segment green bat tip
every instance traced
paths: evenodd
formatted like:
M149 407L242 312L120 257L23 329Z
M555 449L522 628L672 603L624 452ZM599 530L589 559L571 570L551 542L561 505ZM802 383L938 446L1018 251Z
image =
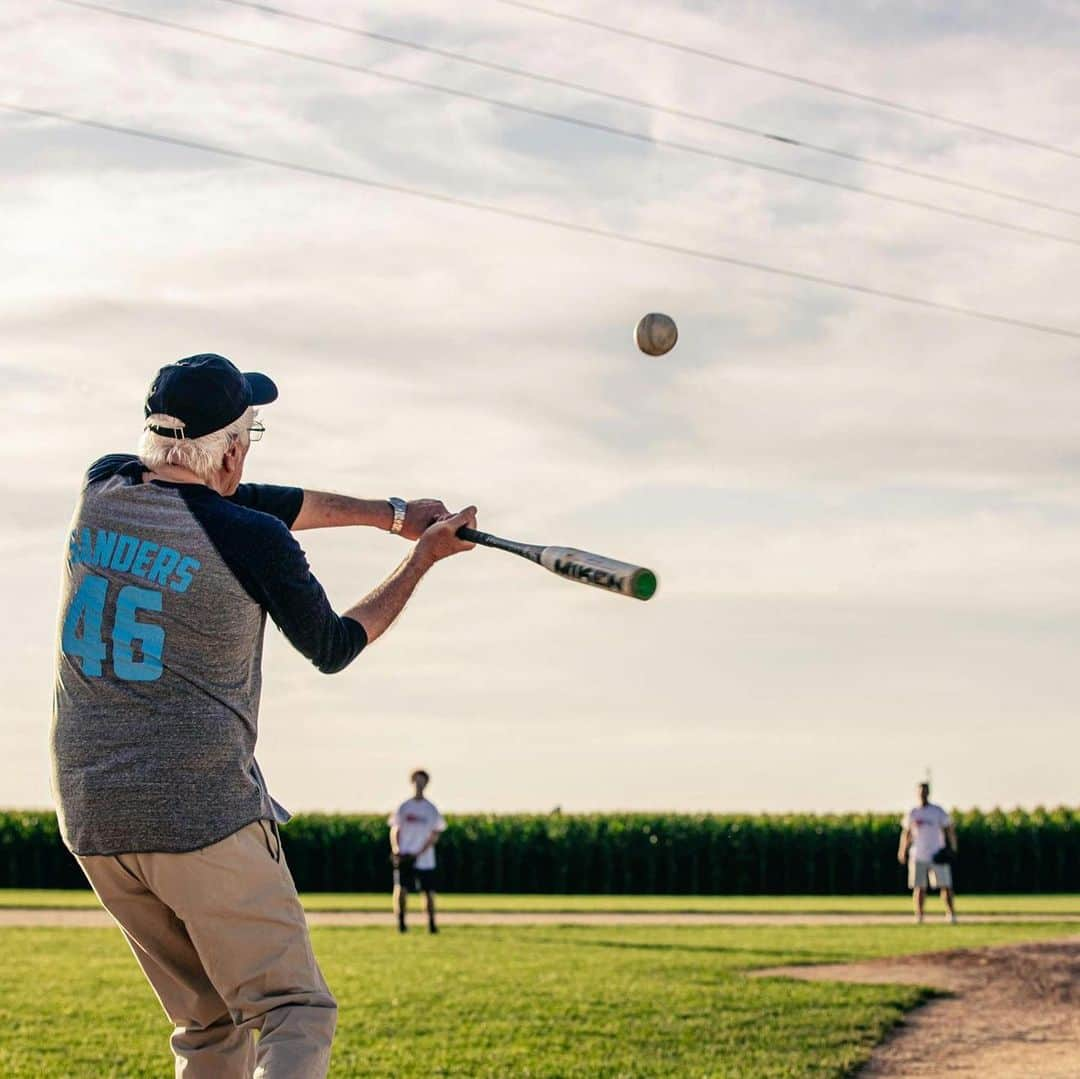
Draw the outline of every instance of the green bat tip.
M643 600L648 600L655 594L658 582L655 574L650 570L642 568L634 577L632 584L633 595L637 598Z

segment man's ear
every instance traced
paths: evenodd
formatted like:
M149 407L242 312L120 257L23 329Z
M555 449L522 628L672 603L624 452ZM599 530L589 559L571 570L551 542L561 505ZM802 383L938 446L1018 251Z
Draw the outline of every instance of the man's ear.
M236 439L230 444L223 457L222 467L227 476L234 476L242 467L243 459L243 447L240 440Z

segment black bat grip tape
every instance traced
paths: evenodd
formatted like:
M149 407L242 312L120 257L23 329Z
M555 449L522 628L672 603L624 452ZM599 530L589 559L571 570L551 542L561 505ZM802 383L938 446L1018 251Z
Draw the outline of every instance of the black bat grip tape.
M468 542L481 543L489 537L488 533L476 530L462 525L456 532L457 537Z

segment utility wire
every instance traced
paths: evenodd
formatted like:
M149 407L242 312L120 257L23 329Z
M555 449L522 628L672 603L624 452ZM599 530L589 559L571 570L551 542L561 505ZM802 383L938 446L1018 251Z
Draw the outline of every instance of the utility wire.
M495 2L552 18L587 26L634 40L719 62L887 108L1072 158L1080 158L1080 152L1071 149L911 105L781 70L750 62L651 34L642 33L567 12L555 10L523 0L495 0Z
M231 6L247 8L278 17L335 30L496 72L510 75L702 124L914 177L932 182L1079 218L1080 210L1063 207L1014 192L998 189L895 163L809 142L796 137L781 134L662 104L501 63L485 60L461 53L251 0L217 0Z
M0 108L23 114L110 132L308 175L329 179L509 219L547 226L568 232L598 237L640 248L661 251L875 297L979 320L1080 341L1080 331L833 278L698 248L694 248L452 195L432 190L383 181L351 173L286 160L175 135L113 123L54 110L38 108L0 100Z
M941 205L801 172L763 162L727 154L691 144L662 139L605 123L541 109L506 100L378 70L373 68L252 40L94 3L87 0L56 0L62 4L272 54L365 75L402 85L428 90L606 134L676 151L787 177L1020 234L1080 247L1080 239L1057 232L1039 229Z

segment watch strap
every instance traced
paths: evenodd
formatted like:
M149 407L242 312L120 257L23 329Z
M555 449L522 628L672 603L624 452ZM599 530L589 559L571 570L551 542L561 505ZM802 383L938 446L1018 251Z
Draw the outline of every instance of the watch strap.
M398 497L390 497L388 500L393 512L393 518L390 529L390 532L394 534L400 534L404 524L407 507L407 503L402 499Z

